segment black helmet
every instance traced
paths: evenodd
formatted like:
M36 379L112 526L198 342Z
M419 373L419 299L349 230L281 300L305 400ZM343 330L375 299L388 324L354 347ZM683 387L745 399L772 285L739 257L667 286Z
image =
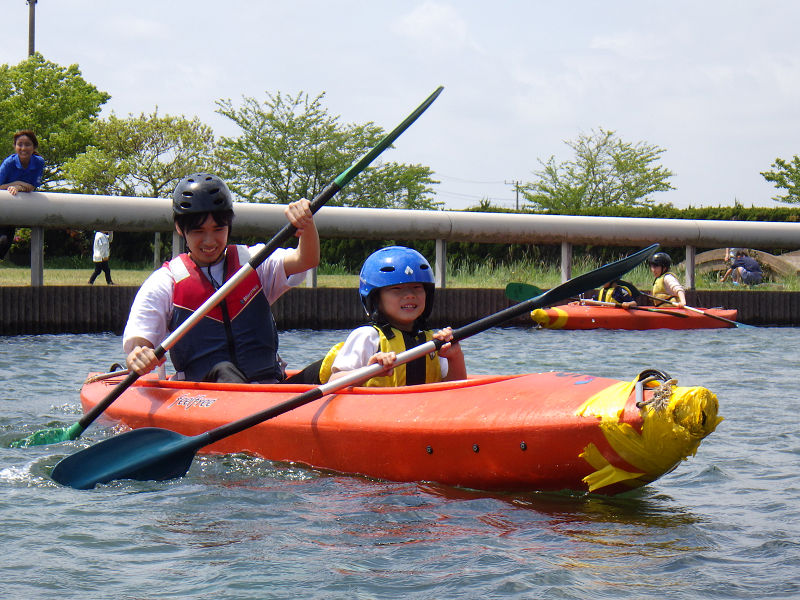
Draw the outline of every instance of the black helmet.
M181 179L178 183L173 194L173 213L177 215L232 210L233 206L231 194L226 184L217 176L206 173L196 173Z
M648 264L652 266L660 266L669 269L672 263L671 257L667 253L661 252L657 252L651 256L648 260Z

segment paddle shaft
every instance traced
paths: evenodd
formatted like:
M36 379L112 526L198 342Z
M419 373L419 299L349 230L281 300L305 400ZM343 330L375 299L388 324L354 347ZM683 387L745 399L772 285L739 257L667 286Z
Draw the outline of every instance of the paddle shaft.
M165 339L155 350L156 357L160 359L195 325L279 247L296 233L296 228L290 223L284 227L229 279L188 318ZM311 212L315 213L341 189L388 147L431 105L444 89L441 85L401 123L381 140L372 150L340 174L313 199L310 205ZM138 379L139 375L135 372L130 372L104 399L82 417L78 422L82 432L128 388Z
M624 307L619 304L612 302L608 302L590 299L575 298L583 304L621 308L628 310L639 310L651 312L668 315L680 318L686 318L689 316L672 311L662 310L657 308L634 306Z
M689 306L682 307L692 312L733 325L735 327L746 325L730 319L693 307ZM644 293L642 295L656 301L669 303L674 306L678 306L677 304L671 301Z

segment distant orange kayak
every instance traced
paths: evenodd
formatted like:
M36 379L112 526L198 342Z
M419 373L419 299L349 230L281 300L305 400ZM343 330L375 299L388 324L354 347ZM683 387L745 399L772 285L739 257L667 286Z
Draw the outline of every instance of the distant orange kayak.
M536 309L531 313L532 319L542 327L550 329L569 329L573 330L602 329L643 330L660 328L677 330L690 329L724 328L733 326L720 320L683 309L668 307L658 307L659 312L644 310L632 310L614 307L582 305L577 302L544 309ZM713 309L701 309L707 313L735 321L739 312L735 309ZM684 317L664 313L676 313Z
M719 423L717 396L703 387L678 387L676 381L636 383L572 373L554 372L538 374L474 377L467 380L396 388L351 388L317 400L201 449L209 453L248 453L271 460L298 463L312 467L394 481L428 481L474 489L516 491L557 490L595 491L609 495L646 485L671 470L696 451L701 442ZM163 381L147 375L132 385L104 412L104 417L132 428L159 427L192 436L263 410L309 389L307 385L253 385ZM80 394L84 410L90 410L122 379L117 377L85 384Z

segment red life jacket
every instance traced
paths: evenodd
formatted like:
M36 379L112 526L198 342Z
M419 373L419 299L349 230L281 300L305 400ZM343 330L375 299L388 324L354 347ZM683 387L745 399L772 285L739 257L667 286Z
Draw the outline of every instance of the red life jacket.
M245 279L181 338L170 350L170 357L176 370L183 371L187 380L201 381L212 367L223 361L231 361L246 375L249 381L282 380L282 372L277 359L278 338L276 325L257 273L253 270ZM169 329L173 331L183 322L216 291L208 278L187 254L182 254L163 265L172 271L175 281L173 299L173 313ZM246 246L228 245L222 274L225 281L251 258Z

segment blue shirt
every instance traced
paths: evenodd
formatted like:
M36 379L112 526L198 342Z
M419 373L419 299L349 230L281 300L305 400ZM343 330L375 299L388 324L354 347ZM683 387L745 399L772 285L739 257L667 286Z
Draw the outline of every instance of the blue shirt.
M738 267L743 267L747 271L754 273L762 273L762 270L759 264L756 260L749 256L744 255L742 256L737 256L731 266L732 269L736 269Z
M39 154L32 154L27 168L23 168L20 162L19 156L15 153L7 157L0 166L0 185L10 183L16 181L22 181L30 184L36 189L41 183L44 164L44 160Z

